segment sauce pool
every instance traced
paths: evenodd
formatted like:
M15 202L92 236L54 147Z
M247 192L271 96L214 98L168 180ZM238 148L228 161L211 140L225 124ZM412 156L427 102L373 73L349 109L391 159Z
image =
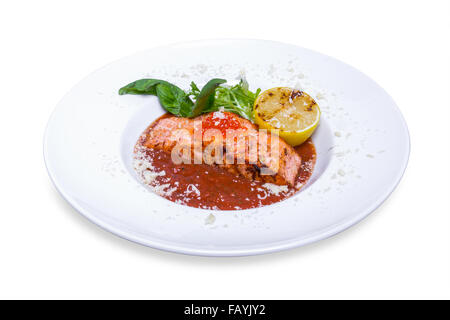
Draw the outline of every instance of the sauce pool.
M223 210L233 210L257 208L281 201L294 195L305 185L312 175L316 160L316 151L312 141L309 139L304 143L294 149L301 156L302 162L293 187L285 187L285 191L277 192L272 192L265 186L265 182L253 181L223 169L215 165L201 164L176 164L172 162L170 153L157 149L141 149L146 159L150 161L154 171L164 173L153 178L150 187L164 186L164 190L170 190L170 192L163 192L158 194L171 201L196 208Z

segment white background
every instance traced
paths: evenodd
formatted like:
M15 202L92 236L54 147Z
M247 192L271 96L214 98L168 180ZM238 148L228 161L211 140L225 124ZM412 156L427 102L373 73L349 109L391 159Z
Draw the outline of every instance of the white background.
M1 94L0 137L1 141L0 194L0 298L210 298L296 299L308 298L450 298L449 122L450 118L450 1L261 1L92 1L43 1L9 1L0 3L0 86ZM53 109L66 92L86 75L105 64L138 51L173 42L209 38L261 38L292 43L333 56L356 67L374 79L389 92L402 110L410 129L412 148L409 166L401 183L389 199L375 212L356 226L327 240L289 251L262 256L238 258L204 258L167 253L144 247L119 238L90 223L73 209L60 197L47 176L42 155L42 140L46 122Z

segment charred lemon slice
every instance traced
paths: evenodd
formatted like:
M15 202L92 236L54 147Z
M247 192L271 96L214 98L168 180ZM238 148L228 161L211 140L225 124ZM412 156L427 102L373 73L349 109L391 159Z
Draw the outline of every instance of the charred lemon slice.
M254 115L255 121L262 129L266 129L276 133L293 147L301 144L307 140L313 133L319 122L321 113L319 107L312 97L302 91L286 87L277 87L266 90L257 97L254 106Z

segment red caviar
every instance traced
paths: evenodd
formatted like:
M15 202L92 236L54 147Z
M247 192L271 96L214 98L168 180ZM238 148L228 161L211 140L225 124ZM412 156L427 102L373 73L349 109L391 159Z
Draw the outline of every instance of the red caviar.
M206 130L211 129L217 129L221 131L224 137L227 129L241 129L242 127L240 123L232 113L226 112L213 112L204 118L203 117L202 126L202 133L204 134Z

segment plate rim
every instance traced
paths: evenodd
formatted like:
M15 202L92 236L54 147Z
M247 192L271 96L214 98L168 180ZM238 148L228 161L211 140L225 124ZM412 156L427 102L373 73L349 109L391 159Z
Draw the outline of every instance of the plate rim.
M119 237L148 247L165 251L189 255L225 257L258 255L282 251L299 247L331 237L344 231L364 219L382 205L396 189L405 173L409 160L411 149L411 139L406 121L400 109L388 92L370 77L358 69L334 57L294 44L271 40L248 38L214 38L210 39L183 41L154 47L138 51L132 54L122 57L104 65L88 74L75 84L58 102L52 112L46 125L43 140L43 152L45 167L52 183L58 192L74 209L88 220L103 229ZM65 192L59 184L50 167L48 150L49 128L51 123L60 104L73 89L91 75L124 58L156 49L174 47L187 44L208 45L214 42L233 42L231 41L250 42L263 42L296 47L317 54L328 57L363 75L374 82L391 100L395 111L397 112L407 139L406 151L399 170L393 182L379 198L358 214L351 217L326 229L322 229L314 234L303 237L254 246L246 246L242 248L225 249L203 248L186 244L182 245L152 237L144 238L115 227L101 219L97 218L87 210L83 209L72 196Z

